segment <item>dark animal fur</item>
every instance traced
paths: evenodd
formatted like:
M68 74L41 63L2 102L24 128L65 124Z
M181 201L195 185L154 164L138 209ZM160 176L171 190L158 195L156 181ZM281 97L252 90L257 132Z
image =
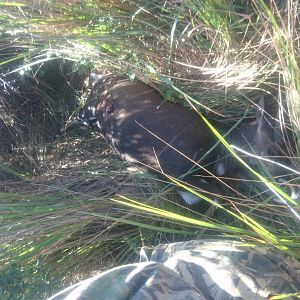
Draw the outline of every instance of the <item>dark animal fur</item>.
M99 76L94 84L88 103L81 109L78 115L79 119L93 127L99 128L107 140L112 146L125 160L143 165L155 170L178 178L189 172L194 166L193 162L203 157L210 148L217 142L216 138L197 113L180 105L164 101L163 97L155 90L149 86L137 80L131 81L123 76L108 75L103 77ZM285 164L289 164L288 158L284 157L282 140L278 139L273 124L264 112L264 103L262 99L259 104L256 117L252 120L242 122L239 128L235 129L229 138L230 142L243 149L261 156L279 156L279 160ZM201 161L201 165L207 168L208 172L201 168L197 170L197 175L208 176L209 172L213 172L218 176L235 176L241 169L234 158L232 158L225 149L221 146ZM190 174L185 176L184 180L200 188L213 192L219 192L220 190L215 183L211 184L197 176ZM286 172L276 165L269 163L265 163L273 176ZM247 162L252 166L257 165L257 161L252 158L246 157Z

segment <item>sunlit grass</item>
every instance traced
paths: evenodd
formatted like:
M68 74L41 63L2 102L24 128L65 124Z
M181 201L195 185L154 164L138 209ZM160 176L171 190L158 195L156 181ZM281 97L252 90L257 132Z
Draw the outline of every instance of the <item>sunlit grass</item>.
M0 47L0 88L0 130L5 130L0 151L0 173L2 180L0 198L1 217L0 238L5 252L0 255L2 270L6 269L12 261L22 265L33 264L42 257L52 268L51 274L58 274L63 264L66 274L63 282L71 282L79 274L82 267L82 277L91 269L100 269L94 261L101 261L101 270L120 263L132 261L140 246L204 237L236 238L260 245L265 244L272 245L299 258L299 228L294 216L299 215L299 208L286 192L286 188L273 182L241 161L238 154L210 123L210 119L236 124L255 110L252 104L263 94L270 95L270 105L274 107L279 104L280 112L278 120L283 128L291 128L299 140L300 117L299 28L299 8L296 1L288 0L285 8L278 7L273 0L268 6L263 0L254 0L247 6L242 2L228 4L217 1L185 1L181 3L154 1L72 1L51 1L35 2L25 0L0 3L1 36ZM134 76L147 83L153 82L168 99L175 100L200 112L203 119L224 146L262 185L249 183L243 194L224 203L216 203L198 191L173 178L167 180L197 195L218 208L216 217L207 218L201 213L192 212L164 194L164 189L150 181L156 187L147 194L148 203L137 196L133 198L119 191L131 176L119 160L107 158L107 149L95 152L104 142L98 140L87 149L83 139L75 136L64 142L59 130L77 112L78 102L75 97L82 93L82 85L87 73L92 68ZM284 205L274 204L269 192L260 195L263 185L287 201ZM299 166L296 152L292 149L295 170ZM136 185L144 188L144 176L137 172L137 178L143 178ZM58 131L52 136L46 128ZM118 254L119 248L126 249ZM47 82L55 77L57 81ZM123 195L117 198L116 193Z

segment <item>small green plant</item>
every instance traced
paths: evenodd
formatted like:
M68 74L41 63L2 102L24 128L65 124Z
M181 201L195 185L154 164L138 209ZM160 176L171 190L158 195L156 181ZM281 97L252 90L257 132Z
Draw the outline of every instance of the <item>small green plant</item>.
M30 299L43 299L48 296L52 293L53 289L59 289L61 284L58 277L54 280L50 275L50 266L45 267L41 266L41 262L35 262L37 263L24 266L20 266L14 263L11 264L5 271L1 272L0 279L0 294L2 299L14 299L19 300Z

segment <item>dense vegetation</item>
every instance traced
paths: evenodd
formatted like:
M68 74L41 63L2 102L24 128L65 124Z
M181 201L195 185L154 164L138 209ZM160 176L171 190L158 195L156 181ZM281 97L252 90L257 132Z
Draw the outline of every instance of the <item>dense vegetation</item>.
M266 192L266 179L258 178L257 182L245 182L241 193L230 196L212 218L208 219L198 212L191 211L181 203L171 186L167 187L161 180L152 175L133 168L112 152L99 133L92 132L87 128L71 128L69 123L86 99L89 89L86 80L91 70L124 74L155 85L169 101L177 101L186 106L193 106L209 118L233 125L243 118L253 116L258 99L264 95L268 103L269 113L275 116L280 110L280 126L291 129L296 145L291 145L291 158L294 170L299 170L298 160L300 119L299 22L299 2L294 0L280 1L271 0L227 1L149 1L145 0L35 1L22 0L0 2L0 138L0 220L1 266L0 287L1 299L38 299L49 295L59 288L88 276L94 271L104 270L117 264L133 261L141 246L205 237L238 239L252 244L270 244L300 259L299 220L299 205L288 196L288 184L297 184L298 171L294 174L295 180L276 187L286 200L281 204L274 202L274 194Z

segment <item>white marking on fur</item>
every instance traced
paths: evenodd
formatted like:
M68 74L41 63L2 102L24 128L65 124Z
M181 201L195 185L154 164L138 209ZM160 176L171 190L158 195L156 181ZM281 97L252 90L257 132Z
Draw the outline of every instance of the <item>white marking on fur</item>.
M100 122L98 120L96 123L96 126L100 129L101 129Z
M177 190L178 193L181 197L187 204L191 206L195 204L200 202L201 200L200 198L193 194L189 192L180 190Z

